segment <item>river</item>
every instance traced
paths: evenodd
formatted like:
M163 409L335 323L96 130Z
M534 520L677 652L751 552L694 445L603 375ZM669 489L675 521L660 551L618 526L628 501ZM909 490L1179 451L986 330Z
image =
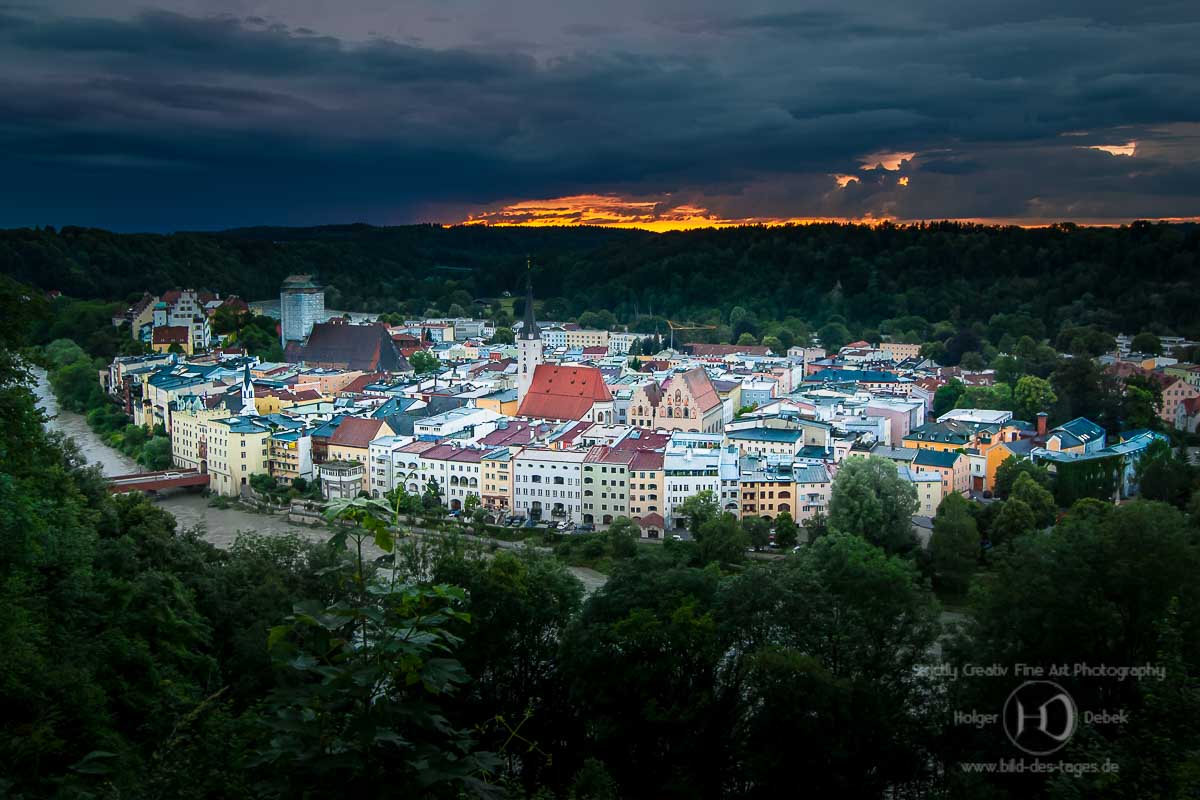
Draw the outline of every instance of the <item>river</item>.
M220 509L209 506L207 498L190 492L178 491L159 496L155 502L175 516L181 529L200 527L205 539L222 548L230 546L240 530L267 534L295 533L307 539L322 540L328 536L327 532L289 523L283 516L253 513L239 508ZM71 437L89 464L99 464L103 473L108 476L142 472L143 468L133 460L109 446L90 428L82 415L59 408L43 370L35 369L35 391L39 405L48 417L47 427Z
M232 544L239 532L248 531L270 535L296 534L308 540L323 541L329 532L289 523L283 516L255 513L234 507L221 509L209 506L208 499L198 494L176 491L158 497L155 503L174 514L181 529L200 528L203 538L218 547L227 548ZM35 392L40 406L48 417L47 428L64 434L74 440L81 453L89 464L99 464L104 475L111 476L141 472L143 468L133 460L109 446L90 428L82 415L59 408L43 369L35 368ZM583 567L569 567L590 594L608 579L602 574Z

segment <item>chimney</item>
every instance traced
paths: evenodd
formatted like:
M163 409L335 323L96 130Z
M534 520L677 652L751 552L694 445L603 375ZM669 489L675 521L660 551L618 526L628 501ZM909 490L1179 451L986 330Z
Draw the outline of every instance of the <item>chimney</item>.
M1044 440L1047 432L1047 427L1048 415L1045 411L1037 413L1037 434L1039 438Z

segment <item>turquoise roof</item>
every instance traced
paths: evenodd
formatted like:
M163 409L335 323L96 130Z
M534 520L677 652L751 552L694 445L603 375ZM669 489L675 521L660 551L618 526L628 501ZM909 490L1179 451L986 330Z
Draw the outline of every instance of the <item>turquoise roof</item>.
M917 453L913 461L914 465L921 466L931 466L945 468L953 467L960 456L959 452L925 449L920 449Z

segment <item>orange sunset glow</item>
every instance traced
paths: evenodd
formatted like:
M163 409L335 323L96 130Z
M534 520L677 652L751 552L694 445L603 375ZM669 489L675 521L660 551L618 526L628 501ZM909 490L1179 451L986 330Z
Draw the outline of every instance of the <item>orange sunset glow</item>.
M869 216L857 219L824 217L759 217L727 218L691 204L671 205L669 201L637 200L602 194L582 194L558 198L520 201L471 215L458 224L497 226L570 226L588 225L623 228L634 228L660 232L753 225L771 226L828 222L854 222L866 224L876 224L886 219Z
M1092 145L1086 149L1098 150L1114 156L1123 156L1132 157L1136 155L1137 141L1130 141L1123 144L1105 145Z
M856 218L809 216L781 217L726 217L692 204L671 205L669 201L640 200L605 194L583 194L556 198L525 200L478 212L454 224L505 227L595 226L645 230L660 233L708 228L725 228L750 225L774 226L834 223L876 225L885 222L908 224L938 221L934 219L904 219L883 215L868 215ZM1066 221L1086 226L1113 227L1131 223L1135 218L1110 219L946 217L941 219L966 223L1034 228L1044 227ZM1164 222L1200 222L1198 217L1165 217L1150 220ZM835 176L840 188L856 178L844 182L840 179L851 176ZM910 181L905 177L898 180L899 186L908 186Z

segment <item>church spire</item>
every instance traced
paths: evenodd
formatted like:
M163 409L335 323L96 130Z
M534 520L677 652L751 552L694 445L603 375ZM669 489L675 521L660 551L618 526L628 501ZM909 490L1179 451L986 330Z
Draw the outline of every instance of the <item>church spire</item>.
M533 296L531 274L531 258L527 256L526 289L524 316L524 321L521 334L521 339L540 339L540 330L536 323L534 312Z
M241 398L242 408L240 413L245 414L251 414L256 413L254 398L254 389L250 369L250 363L246 362L244 366L244 372L241 384Z

